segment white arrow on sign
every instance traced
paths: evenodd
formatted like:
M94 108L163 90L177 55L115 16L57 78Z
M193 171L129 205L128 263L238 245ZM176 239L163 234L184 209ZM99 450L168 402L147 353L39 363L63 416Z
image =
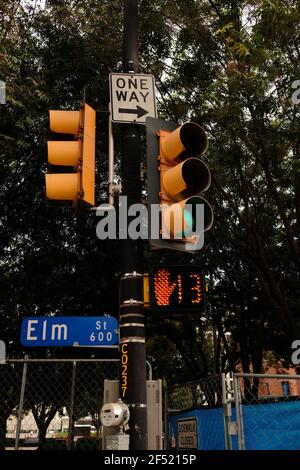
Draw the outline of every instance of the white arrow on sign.
M119 123L128 123L145 124L146 117L157 117L155 93L155 80L153 75L136 74L110 73L110 95L112 114L112 121Z
M137 115L137 118L140 118L149 113L148 112L148 111L137 105L135 109L133 109L119 108L118 112L122 114L130 114Z

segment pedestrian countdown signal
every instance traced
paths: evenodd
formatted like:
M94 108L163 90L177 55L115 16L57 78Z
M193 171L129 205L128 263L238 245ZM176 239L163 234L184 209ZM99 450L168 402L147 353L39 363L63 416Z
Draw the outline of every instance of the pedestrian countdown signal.
M161 266L153 267L151 279L151 306L154 311L161 312L180 313L185 312L187 313L196 311L198 312L203 311L205 299L204 284L204 275L202 269L198 266L191 265L179 266Z

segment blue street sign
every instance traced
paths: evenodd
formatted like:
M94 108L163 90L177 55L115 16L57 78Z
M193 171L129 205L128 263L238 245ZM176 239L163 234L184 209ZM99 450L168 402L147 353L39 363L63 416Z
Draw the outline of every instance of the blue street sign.
M116 318L110 316L94 317L45 317L32 317L26 318L22 321L21 332L21 344L26 347L39 346L77 346L100 347L109 347L118 343L118 322Z

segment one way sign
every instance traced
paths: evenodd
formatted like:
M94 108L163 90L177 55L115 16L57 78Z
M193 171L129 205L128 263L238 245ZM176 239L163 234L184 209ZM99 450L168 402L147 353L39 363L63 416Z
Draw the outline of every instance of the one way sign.
M112 115L112 121L118 123L128 123L145 124L146 118L149 117L157 117L155 94L155 80L153 75L114 73L110 73L110 95Z

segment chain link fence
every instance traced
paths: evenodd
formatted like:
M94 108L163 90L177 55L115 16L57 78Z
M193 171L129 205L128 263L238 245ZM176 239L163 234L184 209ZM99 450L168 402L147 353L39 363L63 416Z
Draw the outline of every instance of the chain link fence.
M194 448L203 450L214 449L224 449L228 447L228 427L225 415L224 408L227 402L225 375L221 374L207 378L173 387L167 389L165 395L165 405L166 409L165 416L165 431L167 444L167 448Z
M300 450L300 375L274 374L233 374L235 404L237 413L238 448L244 450Z
M104 379L118 379L118 359L100 360L102 359L66 360L51 359L47 360L32 359L22 360L8 360L6 365L0 365L0 450L37 449L41 450L54 449L92 450L101 448L101 434L100 411L102 406L103 396Z
M167 444L166 448L174 448L183 449L192 448L202 450L245 450L300 450L300 375L282 374L225 374L214 376L167 389L165 396L165 431Z
M300 450L300 375L266 374L221 374L165 389L165 448L212 450L232 449L263 450ZM101 436L100 411L103 403L104 379L118 380L119 359L95 359L57 360L22 359L24 360L8 360L6 364L0 365L0 450L27 449L33 450L62 449L89 450L102 448Z

